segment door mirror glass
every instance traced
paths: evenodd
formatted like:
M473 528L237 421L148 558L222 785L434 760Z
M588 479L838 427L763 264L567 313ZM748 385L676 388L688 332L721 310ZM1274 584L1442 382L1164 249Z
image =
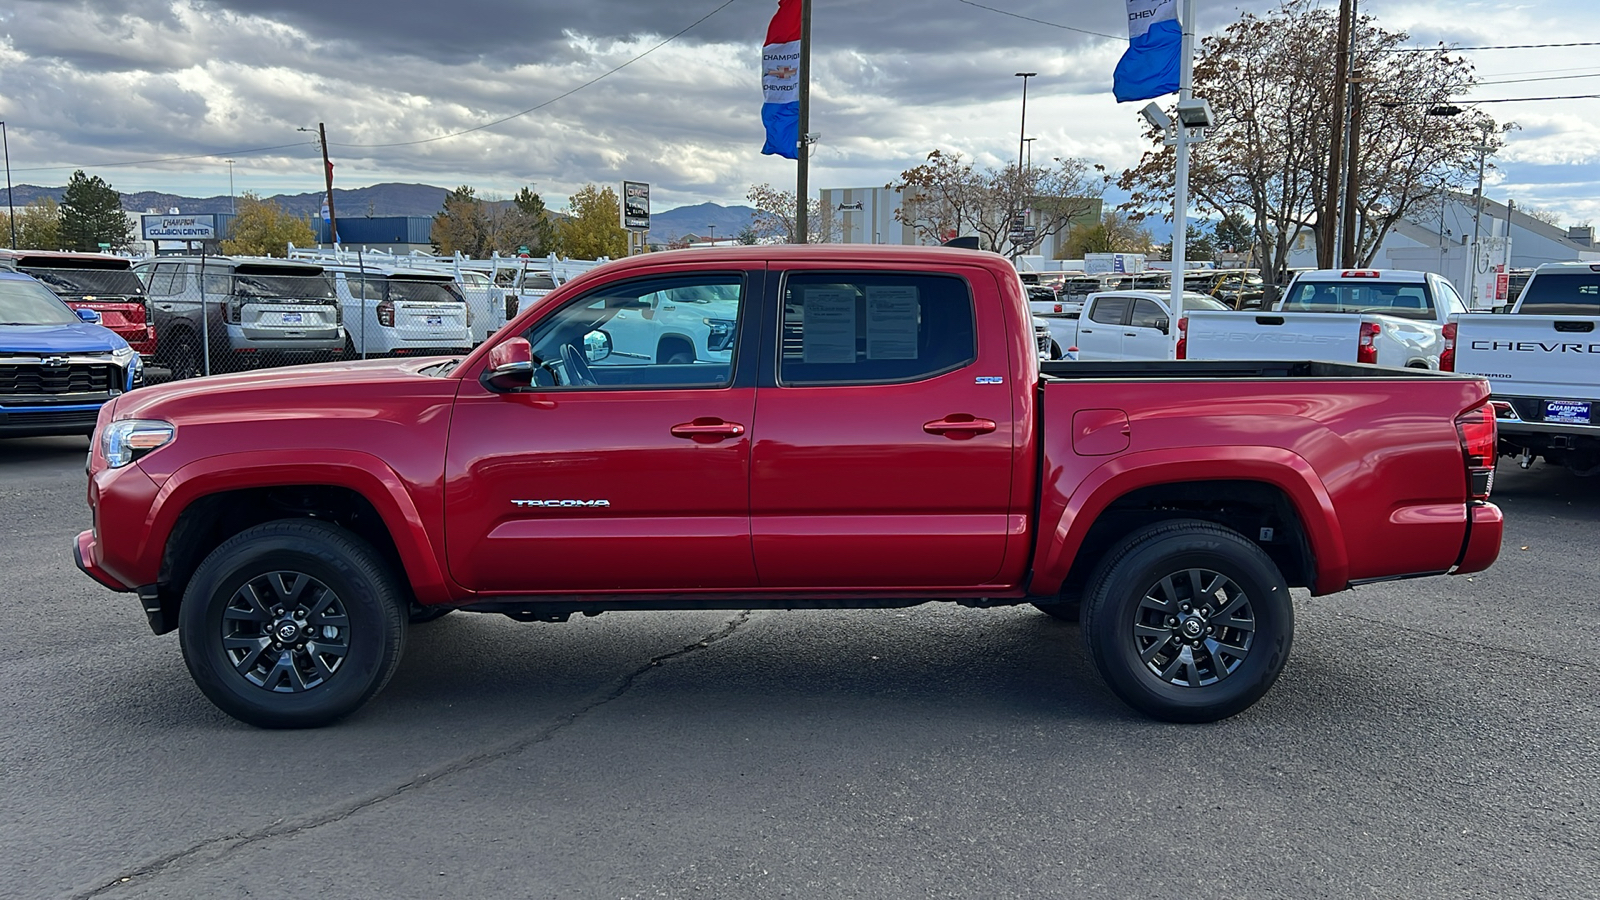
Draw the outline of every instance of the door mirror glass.
M1169 334L1170 321L1166 318L1160 318L1155 320L1155 327L1165 334Z
M598 362L609 357L612 352L612 340L609 334L603 330L596 330L586 334L584 338L584 349L587 360L591 362Z
M531 385L533 367L530 343L523 337L513 337L492 347L488 357L488 366L480 380L489 389L496 392L512 392Z

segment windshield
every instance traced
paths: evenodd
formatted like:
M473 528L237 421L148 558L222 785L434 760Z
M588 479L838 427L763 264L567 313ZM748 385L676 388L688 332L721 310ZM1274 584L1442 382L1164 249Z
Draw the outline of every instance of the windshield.
M142 295L144 291L143 285L130 269L68 268L47 268L24 266L21 271L36 278L58 294L72 296L101 294L116 295Z
M1600 315L1600 272L1552 272L1536 273L1528 283L1518 308L1518 313L1534 315Z
M463 299L451 289L451 285L446 282L391 279L387 282L388 298L392 300L405 300L440 303L459 302Z
M292 275L236 274L233 278L233 294L244 298L267 299L281 298L330 299L335 298L335 285L331 276L326 274L307 276Z
M1423 320L1436 318L1424 284L1349 280L1334 282L1297 282L1279 310L1285 312L1371 313Z
M60 325L81 324L77 314L48 289L33 281L5 279L0 281L0 325Z

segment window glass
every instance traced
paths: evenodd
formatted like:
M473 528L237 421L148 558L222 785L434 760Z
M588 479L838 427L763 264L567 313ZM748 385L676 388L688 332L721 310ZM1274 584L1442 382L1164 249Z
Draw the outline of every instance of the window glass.
M208 268L203 280L204 290L208 297L229 295L232 290L232 280L230 275L224 272L213 272Z
M1600 272L1552 272L1537 272L1526 285L1519 309L1519 313L1537 315L1600 315Z
M1285 312L1319 312L1376 313L1416 319L1434 319L1433 307L1422 284L1349 280L1335 282L1298 282L1282 307Z
M727 386L732 380L734 350L744 303L744 280L739 274L697 274L693 276L656 278L608 285L568 303L526 332L535 362L534 387L546 389L580 389L711 388Z
M380 301L384 299L383 293L382 276L353 273L345 274L347 289L353 299L362 300Z
M154 268L154 273L151 277L149 293L154 296L172 296L182 291L185 285L185 281L182 265L177 263L159 263Z
M973 301L967 282L956 277L890 273L790 274L783 293L782 348L779 375L783 385L896 383L914 381L961 368L977 359Z
M1092 305L1089 318L1096 323L1119 325L1123 324L1132 301L1131 298L1114 296L1098 298Z
M70 296L87 294L102 295L141 295L145 293L143 285L130 269L80 268L22 266L20 271L35 277L59 295Z
M387 283L388 299L438 303L461 302L463 298L449 281L442 281L396 278L390 278Z
M1464 313L1468 311L1463 300L1455 290L1451 284L1441 278L1435 281L1436 292L1446 307L1447 313L1451 315Z
M1168 324L1168 317L1162 308L1150 300L1139 298L1134 301L1132 317L1129 323L1131 327L1154 329L1165 329Z

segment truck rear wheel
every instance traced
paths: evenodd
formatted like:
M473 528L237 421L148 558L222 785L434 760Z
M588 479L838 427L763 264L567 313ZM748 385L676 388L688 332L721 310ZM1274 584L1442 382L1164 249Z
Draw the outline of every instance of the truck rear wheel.
M185 593L180 612L180 638L185 661L198 687L215 705L239 720L264 728L299 728L324 726L355 710L382 689L398 665L405 637L406 617L399 592L381 557L370 545L343 529L313 519L273 521L248 529L224 542L200 564Z
M1083 610L1083 629L1090 654L1110 689L1129 705L1152 717L1175 722L1210 722L1233 716L1257 702L1272 686L1288 658L1293 634L1293 609L1285 580L1271 560L1257 545L1230 529L1199 520L1174 520L1136 531L1110 551L1090 578Z

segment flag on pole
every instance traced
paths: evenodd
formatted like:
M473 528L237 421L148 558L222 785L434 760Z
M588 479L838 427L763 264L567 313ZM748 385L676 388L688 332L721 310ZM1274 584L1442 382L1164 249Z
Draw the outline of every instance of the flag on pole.
M762 113L766 136L762 154L798 159L799 138L798 134L802 0L779 0L777 12L771 21L763 48L762 63L762 82L764 98Z
M1150 99L1179 91L1182 30L1177 14L1177 0L1127 0L1130 46L1115 67L1113 93L1118 102Z

